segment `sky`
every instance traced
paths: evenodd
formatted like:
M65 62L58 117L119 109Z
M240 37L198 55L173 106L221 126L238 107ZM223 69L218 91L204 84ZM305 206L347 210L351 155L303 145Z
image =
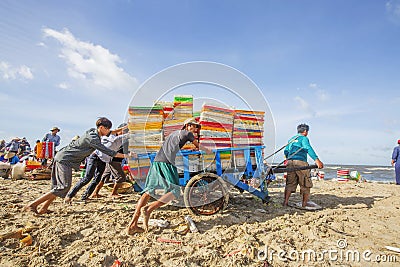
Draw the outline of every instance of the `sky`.
M257 85L267 102L271 116L265 135L270 150L281 148L296 131L296 126L302 122L310 125L309 138L320 159L327 164L389 165L392 151L400 137L400 0L299 0L221 1L209 0L153 1L106 0L100 1L14 1L2 0L0 7L0 138L8 141L14 137L26 137L31 144L40 139L54 126L60 127L61 146L68 144L71 139L92 127L99 116L109 117L116 126L124 121L127 109L133 97L147 80L161 71L186 62L207 61L225 65L241 72ZM191 85L178 87L169 95L191 93L200 98L208 94L210 85ZM231 95L218 92L213 97L236 107L240 106ZM251 103L253 93L246 96Z

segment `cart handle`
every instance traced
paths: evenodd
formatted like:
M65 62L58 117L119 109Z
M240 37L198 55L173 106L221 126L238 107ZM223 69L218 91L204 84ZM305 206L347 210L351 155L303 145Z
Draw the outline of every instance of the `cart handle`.
M273 170L274 173L278 173L291 172L302 170L315 169L319 167L315 164L314 165L304 166L295 167L291 168L278 168Z

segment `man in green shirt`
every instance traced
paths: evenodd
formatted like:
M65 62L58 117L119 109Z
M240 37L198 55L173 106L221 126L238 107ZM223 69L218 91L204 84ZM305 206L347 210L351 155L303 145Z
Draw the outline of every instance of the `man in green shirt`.
M96 121L96 129L92 128L79 138L73 141L58 152L55 157L51 176L51 191L48 192L24 207L24 211L30 211L39 214L51 213L48 209L49 205L58 197L65 198L71 186L72 180L72 169L79 170L80 163L96 149L112 157L123 158L125 155L112 150L104 146L101 142L100 137L108 135L112 132L119 131L119 129L111 132L112 122L106 118L102 117ZM38 206L42 204L44 205L38 210Z
M323 163L319 159L317 155L311 146L308 138L309 126L306 124L301 124L297 126L297 130L298 134L289 139L288 144L285 149L284 152L286 159L288 160L287 165L288 168L293 168L297 167L308 166L307 159L307 154L314 160L318 168L323 168ZM297 185L300 185L300 192L302 196L302 207L306 208L310 195L310 189L313 186L310 175L310 170L300 170L293 172L288 172L285 189L284 197L284 201L283 205L287 207L291 193L294 193L296 191Z

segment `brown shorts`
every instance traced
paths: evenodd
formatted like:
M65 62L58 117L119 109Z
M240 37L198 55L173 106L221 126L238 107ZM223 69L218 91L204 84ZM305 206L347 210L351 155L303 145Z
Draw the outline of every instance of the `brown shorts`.
M310 175L310 170L299 170L301 171L289 172L288 172L286 181L286 185L285 190L287 190L293 193L297 190L297 185L300 185L300 193L303 194L310 194L310 190L313 186ZM287 164L287 168L292 168L302 166L308 166L308 163L303 161L297 160L289 160Z

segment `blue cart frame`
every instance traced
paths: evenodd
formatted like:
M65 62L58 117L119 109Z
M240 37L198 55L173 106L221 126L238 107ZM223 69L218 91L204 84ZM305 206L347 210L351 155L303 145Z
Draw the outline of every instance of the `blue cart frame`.
M264 164L262 151L265 146L246 146L248 147L216 149L212 150L215 155L215 168L212 173L221 178L224 182L232 185L241 191L246 191L255 196L261 199L264 203L269 201L268 186L270 181L275 180L275 176L269 167ZM182 156L183 160L183 173L182 178L179 179L179 185L185 187L189 185L192 178L199 174L211 173L206 171L204 164L204 151L196 151L182 150L178 152L177 156ZM202 171L191 172L189 166L189 156L193 155L199 155L202 160ZM223 168L220 154L226 152L231 152L232 163L230 168ZM242 152L244 156L244 166L236 166L235 153ZM140 154L136 159L150 159L151 164L154 160L156 153L150 153L148 154ZM259 188L252 187L249 183L250 179L259 179ZM251 155L253 152L255 160L255 165L253 165ZM186 207L190 209L192 207Z

